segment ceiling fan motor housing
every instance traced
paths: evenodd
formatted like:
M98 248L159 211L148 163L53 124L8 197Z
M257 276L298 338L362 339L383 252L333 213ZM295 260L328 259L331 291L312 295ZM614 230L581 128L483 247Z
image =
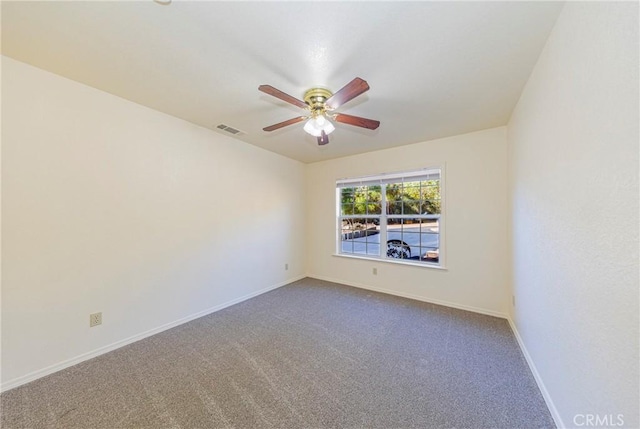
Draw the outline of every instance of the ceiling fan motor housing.
M330 98L333 95L331 91L323 88L312 88L305 93L304 98L305 103L309 106L313 117L320 115L325 113L327 109L326 100Z

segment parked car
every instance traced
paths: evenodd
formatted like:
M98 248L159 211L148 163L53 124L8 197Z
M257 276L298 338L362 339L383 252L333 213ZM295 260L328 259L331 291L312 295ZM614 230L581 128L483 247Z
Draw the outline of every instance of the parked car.
M402 259L416 259L434 262L439 262L439 249L437 248L427 250L423 255L419 247L413 250L413 253L410 245L403 241L398 239L392 239L387 241L387 257Z
M387 246L386 255L390 258L435 262L439 262L439 235L436 227L426 228L423 223L422 227L419 225L406 225L395 227L389 227L387 231ZM380 255L380 236L377 230L370 233L364 231L357 234L353 233L347 233L342 235L342 252L354 254L373 255Z

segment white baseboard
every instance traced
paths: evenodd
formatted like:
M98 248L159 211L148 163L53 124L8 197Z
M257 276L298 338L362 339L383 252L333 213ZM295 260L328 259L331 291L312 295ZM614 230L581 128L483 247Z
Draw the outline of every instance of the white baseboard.
M312 278L346 285L387 294L439 305L491 316L506 319L508 319L508 315L504 313L451 302L427 298L420 296L372 286L353 282L347 282L343 280L310 274L306 275Z
M182 318L100 348L8 381L0 385L0 392L6 391L59 371L161 332L215 312L307 277L342 284L359 288L416 300L487 315L507 319L521 350L553 418L558 428L566 428L523 341L514 322L507 314L440 300L430 299L423 297L357 283L310 274L306 274L285 281L199 312Z
M201 311L127 338L97 349L44 368L10 380L0 385L0 392L6 391L75 365L82 362L122 347L148 337L169 329L215 312L291 283L306 277L306 275L302 275L268 287L221 304Z
M512 330L515 336L520 348L531 371L548 408L555 423L558 428L564 428L566 427L541 377L519 333L516 326L510 316L507 319Z
M501 318L507 320L516 338L518 344L533 375L535 380L556 425L559 428L566 428L545 385L512 319L508 314L498 312L450 302L427 298L423 297L357 283L310 274L306 277L308 277L374 291L440 305L473 312Z

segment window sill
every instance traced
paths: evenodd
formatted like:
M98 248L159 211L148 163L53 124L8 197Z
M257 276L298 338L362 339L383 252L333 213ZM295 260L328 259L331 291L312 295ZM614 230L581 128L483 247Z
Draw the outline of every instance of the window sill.
M415 267L432 269L441 270L447 271L447 268L441 265L437 265L428 263L423 263L407 261L399 259L384 258L380 258L368 256L360 256L345 254L334 253L332 256L337 257L352 259L364 260L378 262L393 264L413 266Z

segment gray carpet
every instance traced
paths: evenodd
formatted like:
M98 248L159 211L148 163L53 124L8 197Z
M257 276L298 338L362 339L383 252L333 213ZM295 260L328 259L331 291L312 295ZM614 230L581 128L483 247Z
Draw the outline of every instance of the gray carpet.
M312 279L307 278L1 394L2 428L242 428L550 428L555 426L506 320L391 296Z

